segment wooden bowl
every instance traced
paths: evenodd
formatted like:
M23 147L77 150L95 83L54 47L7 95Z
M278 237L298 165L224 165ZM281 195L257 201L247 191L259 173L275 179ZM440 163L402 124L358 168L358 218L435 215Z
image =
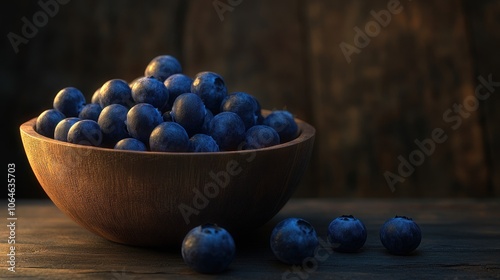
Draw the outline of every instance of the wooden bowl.
M299 182L310 159L316 130L310 125L296 118L301 134L292 141L275 146L261 149L211 153L175 153L126 151L72 144L45 137L35 132L35 117L21 125L20 131L24 149L32 169L43 189L56 206L76 222L88 230L111 241L134 246L179 246L186 233L192 228L206 222L216 223L235 234L258 228L274 217L290 198Z

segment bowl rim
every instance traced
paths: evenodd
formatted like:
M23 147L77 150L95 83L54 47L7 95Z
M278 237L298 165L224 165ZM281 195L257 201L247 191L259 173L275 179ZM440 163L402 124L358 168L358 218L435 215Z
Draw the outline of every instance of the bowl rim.
M35 128L37 117L35 117L21 124L19 128L21 133L38 140L57 145L91 150L104 151L118 153L130 153L144 155L188 155L195 156L218 155L243 154L252 153L263 151L274 150L293 146L306 141L315 136L316 131L314 127L308 123L298 118L294 117L299 129L299 135L295 138L287 142L272 146L258 149L240 150L229 151L207 152L173 152L147 151L121 150L107 147L88 146L66 142L47 137L36 132ZM263 114L266 115L272 112L271 110L262 109Z

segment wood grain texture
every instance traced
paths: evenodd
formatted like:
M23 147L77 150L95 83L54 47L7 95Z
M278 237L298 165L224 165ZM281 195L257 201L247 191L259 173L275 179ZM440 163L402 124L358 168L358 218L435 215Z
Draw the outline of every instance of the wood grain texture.
M72 144L44 137L34 131L35 118L21 126L21 134L28 159L37 178L46 193L59 208L76 222L91 231L110 240L124 244L142 246L179 246L184 236L192 227L206 223L215 223L234 232L251 230L269 221L283 206L293 194L311 157L315 132L314 128L301 120L296 120L300 130L298 137L286 143L256 150L245 150L210 153L179 153L126 151ZM263 111L265 116L270 111Z
M308 1L307 10L311 49L310 60L311 85L316 126L324 129L318 129L318 146L321 195L382 196L394 195L405 196L483 196L488 193L487 164L483 150L482 131L477 114L472 113L468 116L452 122L442 116L445 112L474 94L474 87L470 54L463 9L453 1L430 2L401 1L400 12L392 15L386 26L372 32L368 43L359 44L359 53L352 54L350 64L339 47L342 42L355 45L357 27L366 31L366 26L376 22L372 14L387 9L387 1L366 2L362 1ZM448 138L443 144L436 144L435 150L420 163L410 175L404 177L404 182L396 185L396 190L392 195L383 173L389 171L398 175L399 155L409 161L409 155L419 147L414 142L430 138L435 128L443 129Z
M438 200L296 199L292 199L273 220L243 239L236 239L237 254L228 271L216 277L222 279L292 279L306 275L310 279L358 279L362 278L377 279L499 279L500 271L498 253L500 249L500 204L498 200L472 200L468 199ZM12 279L23 279L31 277L38 279L134 279L189 279L203 277L189 269L184 263L178 250L170 251L146 249L122 245L108 241L81 228L61 212L50 201L36 200L25 200L18 204L18 219L16 255L17 262L16 273L8 273L6 261L0 263L0 276ZM341 214L353 214L365 223L368 233L368 239L362 251L356 254L346 254L321 252L325 257L315 269L310 269L304 274L286 274L292 268L277 261L268 247L269 234L276 223L285 217L300 216L312 223L320 237L325 239L327 226L331 219ZM413 218L421 227L423 234L422 242L414 255L405 257L389 255L382 246L378 238L378 231L384 220L396 214L404 214ZM3 239L0 244L0 250L5 253L8 246ZM2 202L2 208L7 206Z
M500 89L498 83L500 80L500 66L499 68L500 54L498 51L500 47L500 35L498 31L500 28L500 1L465 1L469 27L470 40L473 52L475 75L477 86L482 85L476 78L481 77L488 81L491 74L491 81L498 84L481 90L482 94L492 93L480 104L479 112L481 115L481 122L484 127L485 154L490 164L490 195L498 196L500 193L500 148L498 144L500 143L500 131L498 128L498 121L500 118L500 98L498 97Z
M371 12L378 13L397 1L380 0L374 1L307 0L249 1L205 0L146 1L73 1L61 6L57 14L15 53L7 39L1 47L0 89L7 136L6 157L16 164L20 173L19 184L34 186L17 192L20 197L38 197L45 196L29 166L18 132L19 126L51 106L55 94L65 86L76 86L90 99L93 92L107 80L115 78L131 80L141 75L150 59L159 54L170 54L178 57L186 73L191 75L204 70L212 70L223 74L230 91L246 91L258 97L264 108L287 108L298 117L312 124L317 130L317 140L310 163L295 195L302 197L334 196L351 197L483 197L500 195L500 135L496 125L500 120L498 99L494 93L474 111L464 113L467 117L444 118L442 114L470 99L479 83L478 76L499 80L499 1L446 0L442 1L399 1L402 11L391 16L391 20L363 47L347 62L339 46L342 42L354 44L356 26L363 30L374 18ZM399 155L406 159L418 148L414 141L429 138L435 128L442 128L448 137L445 142L437 145L435 151L402 182L397 183L393 193L383 175L387 170L398 175ZM1 12L3 34L14 32L20 34L24 17L30 18L41 9L37 1L27 2L9 2ZM213 3L230 5L221 19Z

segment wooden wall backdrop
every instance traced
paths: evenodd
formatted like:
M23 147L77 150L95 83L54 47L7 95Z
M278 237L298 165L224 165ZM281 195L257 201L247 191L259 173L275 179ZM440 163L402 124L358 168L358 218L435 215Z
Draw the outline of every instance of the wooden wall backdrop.
M21 33L22 17L30 18L42 8L34 1L8 3L2 10L2 57L0 81L4 130L7 137L6 159L18 165L18 196L35 197L44 195L28 165L20 142L18 126L52 105L52 98L59 89L68 86L79 87L89 99L96 88L109 79L122 78L130 81L141 75L150 58L160 54L170 54L179 58L188 75L209 69L224 76L230 91L246 91L256 96L267 109L285 108L317 127L317 137L313 157L296 195L305 196L412 197L484 197L500 195L500 132L497 124L500 119L500 86L492 86L494 92L475 109L462 115L452 112L453 121L442 116L456 104L472 102L479 76L500 82L500 1L445 0L441 1L381 0L372 1L308 0L256 0L86 1L72 0L59 9L16 54L7 36L8 32ZM433 129L442 129L447 137L403 182L397 182L393 193L384 176L386 171L398 174L399 156L407 159L418 147L414 141L432 137ZM340 47L341 43L355 45L356 27L363 29L374 20L373 12L377 13L399 2L399 11L378 30L372 28L370 41L347 61ZM218 14L216 7L228 9Z

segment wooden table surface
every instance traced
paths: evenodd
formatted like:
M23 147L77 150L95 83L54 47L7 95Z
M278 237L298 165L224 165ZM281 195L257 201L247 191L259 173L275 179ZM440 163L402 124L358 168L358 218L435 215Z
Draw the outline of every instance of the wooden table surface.
M218 275L203 275L192 271L184 264L179 251L165 251L132 247L110 242L83 229L59 211L49 200L26 200L18 202L16 208L16 273L8 271L7 255L10 245L6 244L9 233L4 225L1 231L1 278L13 279L160 279L171 278L180 279L203 278L242 279L417 279L500 279L500 200L480 200L458 199L436 200L292 199L272 221L248 236L236 238L237 254L228 271ZM363 220L368 230L368 238L363 250L354 254L345 254L320 250L316 262L307 267L283 265L276 260L269 248L269 235L273 225L283 218L293 216L305 218L315 227L320 238L325 239L327 225L332 218L343 214L351 214ZM407 256L395 256L388 254L382 246L378 237L378 231L383 222L396 214L410 216L420 225L423 236L422 243L414 254ZM7 205L3 202L3 208L7 210Z

